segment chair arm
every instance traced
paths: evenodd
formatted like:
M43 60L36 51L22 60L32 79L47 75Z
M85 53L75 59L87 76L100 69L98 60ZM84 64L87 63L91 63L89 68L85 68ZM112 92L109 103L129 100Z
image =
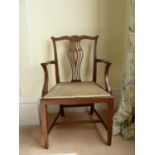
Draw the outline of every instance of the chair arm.
M110 87L109 79L108 75L109 69L112 63L103 59L96 59L96 63L99 62L105 63L106 64L104 74L104 80L106 88L106 92L107 91L111 94L112 94L111 85Z
M49 61L41 63L42 66L45 66L49 64L55 64L55 61L51 60L52 61Z
M47 65L50 64L55 64L55 61L49 61L41 63L42 68L43 66L44 74L44 83L42 91L42 97L46 94L48 93L48 83L49 79Z
M96 62L102 62L108 64L110 64L111 66L112 63L104 59L96 59Z

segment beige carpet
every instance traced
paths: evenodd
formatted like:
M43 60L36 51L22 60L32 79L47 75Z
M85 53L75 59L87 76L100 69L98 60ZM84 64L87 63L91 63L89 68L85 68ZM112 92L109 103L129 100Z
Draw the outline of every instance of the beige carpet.
M56 126L54 127L49 135L49 149L47 150L42 147L41 142L41 134L40 127L38 126L24 127L20 127L20 155L134 155L134 151L135 147L134 140L131 140L127 141L123 140L121 136L113 136L112 146L108 147L105 143L106 135L106 131L102 125L102 124L98 123L96 124L82 124L71 126L65 125L67 126ZM74 118L83 119L90 119L89 115L85 113L67 113L65 117L63 119L67 120L68 119L76 119Z

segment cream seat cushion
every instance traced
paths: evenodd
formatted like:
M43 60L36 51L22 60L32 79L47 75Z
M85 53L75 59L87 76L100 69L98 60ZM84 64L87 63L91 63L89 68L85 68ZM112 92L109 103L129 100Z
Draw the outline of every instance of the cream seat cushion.
M99 86L94 82L71 82L73 83L69 82L63 82L56 84L44 97L45 99L56 98L76 98L81 97L79 98L88 97L100 97L111 96L111 94L110 94L104 90L104 89Z

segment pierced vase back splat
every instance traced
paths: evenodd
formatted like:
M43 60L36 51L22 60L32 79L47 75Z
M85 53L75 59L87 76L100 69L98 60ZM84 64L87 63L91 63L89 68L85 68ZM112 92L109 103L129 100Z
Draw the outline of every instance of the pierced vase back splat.
M80 42L78 41L72 42L74 41L70 42L70 45L68 49L68 57L71 65L72 71L72 80L73 82L77 81L81 81L80 72L81 65L83 57L83 51L80 45Z

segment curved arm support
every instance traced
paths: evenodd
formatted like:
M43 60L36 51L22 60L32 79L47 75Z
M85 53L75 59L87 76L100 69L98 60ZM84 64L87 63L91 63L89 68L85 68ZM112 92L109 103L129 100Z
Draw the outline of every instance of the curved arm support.
M107 90L111 95L112 93L111 86L110 86L108 73L109 71L109 69L112 63L107 61L103 59L96 59L96 62L101 62L106 64L104 74L104 80L106 88L106 92Z
M48 64L55 64L55 61L46 61L48 62L41 63L42 68L43 66L44 74L44 83L42 91L42 97L46 94L48 93L48 83L49 79L47 67Z

